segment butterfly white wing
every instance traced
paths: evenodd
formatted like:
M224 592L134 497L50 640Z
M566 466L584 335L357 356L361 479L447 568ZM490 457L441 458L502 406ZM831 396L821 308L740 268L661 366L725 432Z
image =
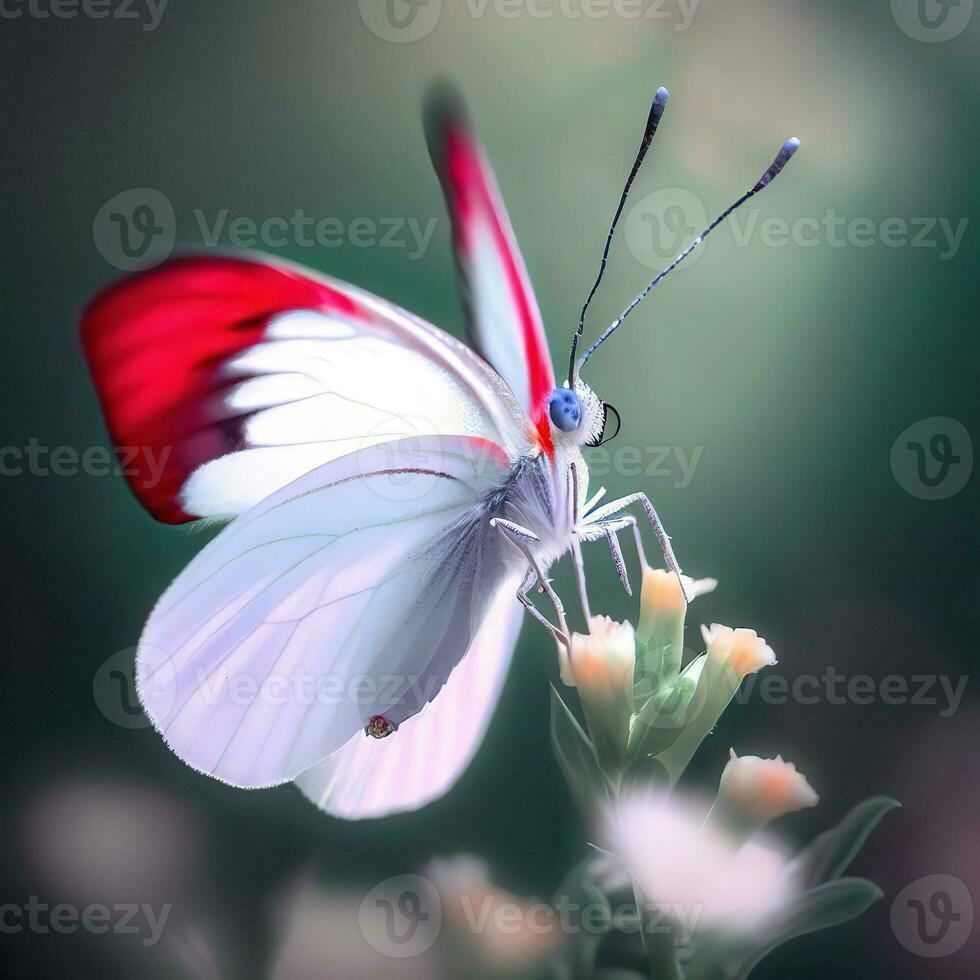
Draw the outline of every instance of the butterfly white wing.
M503 686L524 613L514 594L519 582L515 579L502 586L468 652L449 678L439 696L401 726L396 735L379 740L357 733L339 750L295 779L306 796L329 814L348 819L374 818L419 808L446 793L459 778L479 748Z
M210 257L178 259L122 281L94 301L82 320L83 343L115 444L128 455L126 471L132 488L155 517L170 522L237 515L312 468L366 446L417 434L467 435L492 440L514 460L535 436L527 417L504 382L479 356L444 332L359 289L286 264L251 258Z
M433 158L440 160L476 346L505 378L440 330L354 287L276 261L230 258L179 259L129 279L96 299L82 323L85 349L117 447L141 447L128 466L130 486L155 517L170 522L243 513L270 523L261 500L305 474L316 480L349 469L343 455L411 433L450 433L470 437L469 446L499 445L502 465L534 451L552 452L546 405L554 381L538 307L489 166L458 112L446 112L433 131ZM145 705L180 755L203 770L246 786L277 782L322 756L337 733L365 711L335 713L332 719L303 705L240 704L250 686L277 679L284 664L322 666L316 640L329 650L349 621L314 610L296 630L305 647L262 612L274 596L281 606L302 608L320 583L328 594L341 573L329 562L311 581L299 573L319 560L304 550L317 530L255 544L263 558L237 583L222 566L173 610L165 602L178 586L200 575L210 546L169 591L149 622L139 658ZM420 715L402 691L405 736L375 742L354 737L335 754L333 789L327 808L353 817L416 807L449 788L480 742L509 663L520 617L512 610L492 615L440 697ZM402 598L389 582L409 583L434 606L423 615L394 610L388 619L357 628L353 646L363 649L403 613L422 638L438 630L444 608L433 599L445 579L447 596L461 583L471 598L468 629L465 599L447 614L445 662L429 679L448 673L494 593L498 545L464 524L437 531L437 515L399 510L397 536L387 532L390 509L375 513L371 497L349 500L337 489L336 510L366 523L343 533L350 558L344 574L362 576L372 597ZM436 557L450 569L489 567L485 597L462 576L450 581ZM436 544L439 534L477 547L457 568ZM393 781L364 743L387 747L386 764L403 777ZM448 724L455 729L454 750L430 755ZM236 646L223 666L215 665L223 642L233 635ZM345 615L366 599L353 595L335 598ZM290 504L290 518L309 523L312 515ZM284 644L269 672L262 668L279 643ZM246 683L231 701L228 691L233 678ZM404 476L412 483L433 473L424 470ZM461 499L441 513L466 511ZM239 554L228 568L253 563ZM406 557L414 572L397 571ZM275 570L292 559L297 568Z
M197 556L164 594L146 625L137 654L137 683L144 709L178 755L194 767L241 787L271 785L292 778L338 749L378 714L398 726L436 696L478 631L486 611L515 570L498 533L489 526L486 496L506 480L509 461L499 448L477 439L451 437L401 441L361 451L320 467L287 486L228 526Z

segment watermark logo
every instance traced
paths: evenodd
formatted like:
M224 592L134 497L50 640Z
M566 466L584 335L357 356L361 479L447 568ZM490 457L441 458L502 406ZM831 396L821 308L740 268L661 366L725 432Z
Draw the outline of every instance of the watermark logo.
M383 40L395 43L402 43L418 41L429 35L435 28L441 16L443 0L359 0L359 7L361 18L370 31Z
M141 729L149 726L149 720L143 712L137 694L135 680L135 648L129 648L117 652L107 659L96 672L93 679L93 697L97 706L105 718L119 727L130 729Z
M947 417L932 417L917 421L902 432L891 447L890 462L892 472L897 482L907 493L919 499L932 501L952 498L964 488L972 475L973 459L973 447L969 432L960 421Z
M660 270L675 258L691 240L705 228L708 220L704 204L697 195L687 189L674 187L662 189L645 196L633 206L628 214L625 226L626 243L633 257L642 265L651 270ZM698 261L703 250L695 250L680 268L689 267Z
M970 23L974 10L974 0L891 0L891 11L893 18L902 31L914 40L932 43L949 41L962 33Z
M116 652L102 663L94 675L92 688L93 698L102 715L111 723L126 729L142 729L150 727L151 721L144 712L137 691L136 668L138 648L131 647ZM147 703L152 705L157 717L168 716L177 701L177 676L169 656L161 650L147 646L143 650L143 693Z
M176 218L173 206L167 197L159 191L151 188L132 188L111 198L98 212L93 223L93 237L98 251L109 264L123 271L132 271L154 265L166 259L172 253L176 239Z
M937 874L920 878L906 886L894 900L891 910L891 926L898 941L911 953L924 958L938 958L953 955L966 945L972 934L974 915L972 895L964 882L955 876L944 874Z
M364 897L358 910L358 925L363 936L372 948L389 958L407 958L422 955L430 949L438 937L442 922L442 909L439 894L432 882L418 875L401 875L386 880L375 886Z

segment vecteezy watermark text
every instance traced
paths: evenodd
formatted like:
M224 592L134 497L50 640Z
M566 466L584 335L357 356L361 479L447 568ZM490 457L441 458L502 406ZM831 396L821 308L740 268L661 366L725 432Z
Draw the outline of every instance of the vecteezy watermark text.
M155 31L160 24L169 0L0 0L0 18L14 20L25 17L38 20L56 19L61 20L71 20L80 17L93 20L110 19L124 21L140 21L143 32Z
M32 437L24 447L12 446L0 446L0 477L16 477L26 475L37 477L53 476L63 478L73 477L80 474L99 477L114 475L137 479L140 489L153 489L159 485L171 453L171 447L118 447L115 453L105 446L91 446L82 450L66 445L48 447Z
M522 18L537 20L557 19L602 21L615 19L627 21L670 22L677 32L689 29L701 0L465 0L466 9L473 19L482 19L490 15L503 20L516 20Z
M930 674L914 674L907 676L893 673L878 679L867 674L847 675L830 666L821 675L803 674L792 679L780 674L753 674L745 678L735 698L743 705L755 697L771 707L791 703L806 707L823 703L835 706L851 705L866 706L879 703L889 706L938 707L940 717L944 719L954 716L969 685L970 675L963 675L954 679L948 675Z
M543 902L520 903L495 900L493 896L481 896L478 902L475 897L463 894L458 898L467 926L475 935L491 929L502 934L516 934L524 931L541 935L558 932L564 935L585 934L603 935L611 931L627 934L644 934L672 933L679 945L687 945L704 913L700 905L691 906L679 903L644 903L642 921L635 904L627 903L614 907L605 902L585 903L576 902L564 894L553 905Z
M171 904L164 904L157 908L147 903L119 903L112 905L94 903L81 907L68 903L49 904L41 901L38 896L32 894L24 904L8 902L0 905L0 934L13 935L25 932L42 935L51 934L72 934L80 931L92 934L139 935L143 946L152 947L159 942L172 908Z
M361 248L373 247L407 249L408 259L415 260L425 256L439 220L433 216L424 220L414 217L358 217L348 222L335 217L317 218L309 215L302 209L296 209L289 218L273 216L259 221L246 216L230 217L230 210L225 208L208 215L203 209L195 209L194 218L202 240L207 247L216 247L225 240L234 247L251 248L260 245L273 248L282 248L293 245L303 248L336 248L346 244Z
M748 247L757 242L768 248L870 248L876 246L888 248L933 249L941 261L952 261L958 254L969 225L969 217L931 216L847 216L832 208L819 215L803 215L790 219L765 213L756 207L732 214L724 224L736 247ZM636 260L650 269L661 269L707 226L709 216L701 199L689 189L674 187L655 191L634 204L626 217L625 234L628 247ZM684 267L694 265L704 249L692 253Z
M691 485L703 454L705 446L684 447L680 446L637 446L623 445L615 448L603 446L585 450L591 478L602 478L612 474L626 478L671 479L675 489L685 489Z
M270 250L294 247L303 249L340 247L402 249L413 262L427 254L439 221L437 217L395 216L359 216L347 220L334 216L314 215L299 207L288 215L275 215L262 218L237 214L227 207L209 210L198 208L191 211L197 237L208 249L228 245L237 248L261 248ZM172 254L177 238L177 216L172 203L162 192L152 188L133 188L116 195L104 204L93 220L93 239L100 254L111 266L128 271L161 262Z
M675 31L684 31L691 27L701 0L464 0L456 6L475 21L492 19L506 23L522 20L610 21L615 20L672 26ZM368 29L379 38L394 43L406 43L421 40L429 36L438 24L443 12L443 0L357 0L361 17Z
M488 890L442 896L432 881L419 875L400 875L378 883L365 894L358 911L358 924L363 937L375 950L391 958L409 958L424 954L435 943L446 922L473 935L494 934L503 936L525 934L540 936L606 935L611 931L629 935L671 933L679 944L687 945L703 917L703 908L696 904L650 902L644 903L642 919L634 902L613 906L601 896L593 901L577 901L566 895L559 896L553 904L541 901L515 901Z

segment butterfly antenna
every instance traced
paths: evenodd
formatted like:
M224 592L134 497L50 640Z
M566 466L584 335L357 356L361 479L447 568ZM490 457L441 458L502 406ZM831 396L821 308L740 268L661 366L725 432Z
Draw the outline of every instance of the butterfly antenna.
M714 229L751 198L771 183L781 172L800 146L800 140L793 138L784 143L773 162L753 187L722 213L699 235L661 272L644 289L626 308L623 312L582 356L577 365L576 373L580 372L586 361L622 324L630 314L658 284L683 262L706 238Z
M597 276L581 312L580 320L572 341L568 373L569 385L574 384L576 354L579 341L583 334L586 313L601 283L608 261L611 245L630 190L652 142L667 104L669 93L665 87L660 87L656 92L649 114L643 138L621 196L608 233Z

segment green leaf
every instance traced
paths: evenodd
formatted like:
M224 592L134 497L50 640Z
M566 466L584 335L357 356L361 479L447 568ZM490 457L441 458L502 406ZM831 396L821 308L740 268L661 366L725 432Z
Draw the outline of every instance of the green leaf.
M664 668L666 650L661 646L651 647L648 639L637 636L636 641L636 666L634 672L634 684L633 693L634 703L639 705L644 703L659 691L666 678Z
M552 684L551 689L551 711L550 730L552 747L558 764L585 819L591 818L597 804L608 801L610 797L608 786L599 766L594 748L590 739Z
M630 875L618 860L595 851L570 870L559 886L552 899L552 905L556 908L568 906L570 931L550 962L558 980L583 980L597 977L595 961L599 949L613 924L613 904L609 896L611 892L620 892L627 888L632 895ZM598 918L595 911L602 908L602 917ZM588 929L584 924L588 915Z
M855 858L873 831L886 814L901 804L887 797L873 797L859 804L835 827L818 836L793 859L788 868L788 873L797 887L806 889L825 881L830 881L839 878Z
M845 878L823 884L797 897L751 943L731 938L719 938L698 951L688 963L686 973L688 980L744 980L761 960L776 948L795 938L849 921L860 915L883 895L881 890L871 882L857 878Z
M678 736L672 743L657 751L657 757L669 771L671 786L678 781L702 742L714 728L738 688L741 678L738 673L716 659L702 654L685 667L680 674L680 680L694 684L694 692L687 702L684 715L684 724Z
M632 720L628 746L628 755L634 758L658 754L671 746L679 737L688 721L689 707L697 686L694 680L681 675L650 698Z
M795 938L850 921L859 916L883 896L881 890L871 882L861 878L844 878L821 885L806 892L788 906L778 923L774 924L765 941L754 949L745 959L734 976L734 980L743 980L766 955L779 946Z

